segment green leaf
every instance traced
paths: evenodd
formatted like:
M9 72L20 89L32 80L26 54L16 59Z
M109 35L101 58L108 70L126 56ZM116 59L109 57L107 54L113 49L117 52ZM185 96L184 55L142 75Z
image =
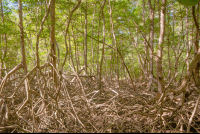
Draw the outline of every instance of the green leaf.
M185 6L195 6L200 0L177 0L179 3Z

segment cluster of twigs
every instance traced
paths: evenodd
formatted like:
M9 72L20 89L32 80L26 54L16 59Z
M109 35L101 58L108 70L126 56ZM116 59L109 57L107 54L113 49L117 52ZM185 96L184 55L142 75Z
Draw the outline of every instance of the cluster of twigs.
M103 77L100 90L95 76L81 76L76 73L72 74L65 72L61 74L58 73L59 79L59 86L55 88L51 72L51 66L47 66L50 64L46 64L39 68L36 67L27 74L25 76L20 69L20 65L16 66L16 71L12 70L1 80L0 91L0 132L44 132L42 133L51 132L121 132L188 132L200 132L200 107L198 107L199 99L198 93L195 88L194 84L188 83L187 87L194 91L187 99L183 95L163 94L156 98L156 91L147 91L147 80L135 80L135 92L131 87L131 81L125 80L121 80L119 81L113 78ZM167 88L176 89L172 84Z

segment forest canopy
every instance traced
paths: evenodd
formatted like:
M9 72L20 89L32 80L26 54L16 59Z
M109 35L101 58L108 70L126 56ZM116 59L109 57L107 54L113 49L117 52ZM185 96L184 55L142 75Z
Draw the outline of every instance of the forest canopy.
M199 0L177 0L177 1L186 6L196 6L194 5L198 4Z

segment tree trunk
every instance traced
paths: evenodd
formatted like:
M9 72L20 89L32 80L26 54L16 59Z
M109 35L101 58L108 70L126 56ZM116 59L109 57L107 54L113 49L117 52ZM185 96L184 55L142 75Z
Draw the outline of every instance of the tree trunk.
M93 15L92 24L92 35L91 44L92 58L92 74L94 74L94 54L93 41L93 35L94 31L93 33L94 29L93 31L94 27L94 22L95 18L94 20L95 16L96 9L96 5L95 3L95 7Z
M101 82L102 70L104 57L104 53L105 41L105 24L104 11L103 12L104 8L105 5L106 1L107 0L104 0L103 4L101 8L102 17L103 23L103 42L102 55L100 64L100 68L99 81L99 87L101 90Z
M55 70L56 68L56 51L55 36L55 0L50 1L52 2L51 5L50 9L51 23L50 38L51 50L52 62L54 69L52 70L53 74L54 82L56 87L58 86L57 75Z
M157 74L158 90L160 94L162 94L164 90L164 81L163 76L162 61L163 46L164 42L165 26L165 14L166 4L166 0L162 0L160 19L160 30L159 43L159 47L157 53L156 64Z
M150 67L149 80L150 78L149 84L149 88L152 92L151 86L152 88L151 84L152 86L153 78L153 51L154 37L154 9L153 9L151 4L151 0L148 0L149 7L150 13L150 21L151 19L150 26L150 37L149 35L150 41L150 45L152 49L150 49ZM154 4L155 6L155 3Z
M194 21L196 28L196 32L194 44L194 49L195 55L193 56L196 56L199 48L199 25L198 20L199 16L198 18L199 14L199 5L198 3L197 11L197 15L195 15L195 6L192 7L192 12ZM194 69L194 78L196 86L200 86L199 72L200 66L200 64L199 61Z
M85 74L88 74L87 69L87 0L86 0L85 7L85 39L84 52L84 62L85 70Z
M149 61L148 63L149 55L149 48L146 41L144 40L143 42L145 49L144 67L145 71L144 72L145 76L148 76L145 78L149 79L148 78L149 72L148 74L149 70L149 65L148 67ZM142 12L143 20L143 25L145 26L146 25L145 14L145 3L146 5L145 0L143 0L143 14ZM144 31L144 34L143 34L146 39L146 34Z
M2 50L3 54L1 58L1 69L2 69L0 73L0 79L2 76L3 78L5 74L4 73L4 69L3 71L4 65L4 61L5 63L4 58L6 57L7 53L7 35L5 32L4 37L4 47L2 47ZM4 24L5 26L4 21L4 16L3 9L2 0L0 0L1 10L1 16L3 27L5 27Z
M21 48L22 60L23 68L25 72L26 75L27 71L27 66L26 59L25 48L24 35L23 24L23 20L22 15L23 17L22 9L22 5L21 0L18 0L19 15L19 21L20 29L21 43Z
M186 39L187 53L187 60L186 58L187 70L190 70L189 69L189 46L188 33L189 33L188 30L188 24L189 26L188 21L188 6L186 9ZM188 72L189 71L187 71L187 72Z

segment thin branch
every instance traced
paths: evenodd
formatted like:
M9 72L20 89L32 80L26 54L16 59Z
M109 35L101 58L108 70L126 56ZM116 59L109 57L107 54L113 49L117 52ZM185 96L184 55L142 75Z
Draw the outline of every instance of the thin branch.
M195 107L189 120L189 121L187 129L187 133L190 133L190 127L193 120L193 118L195 114L198 107L199 100L200 98L200 94L198 98L199 99L197 99Z

